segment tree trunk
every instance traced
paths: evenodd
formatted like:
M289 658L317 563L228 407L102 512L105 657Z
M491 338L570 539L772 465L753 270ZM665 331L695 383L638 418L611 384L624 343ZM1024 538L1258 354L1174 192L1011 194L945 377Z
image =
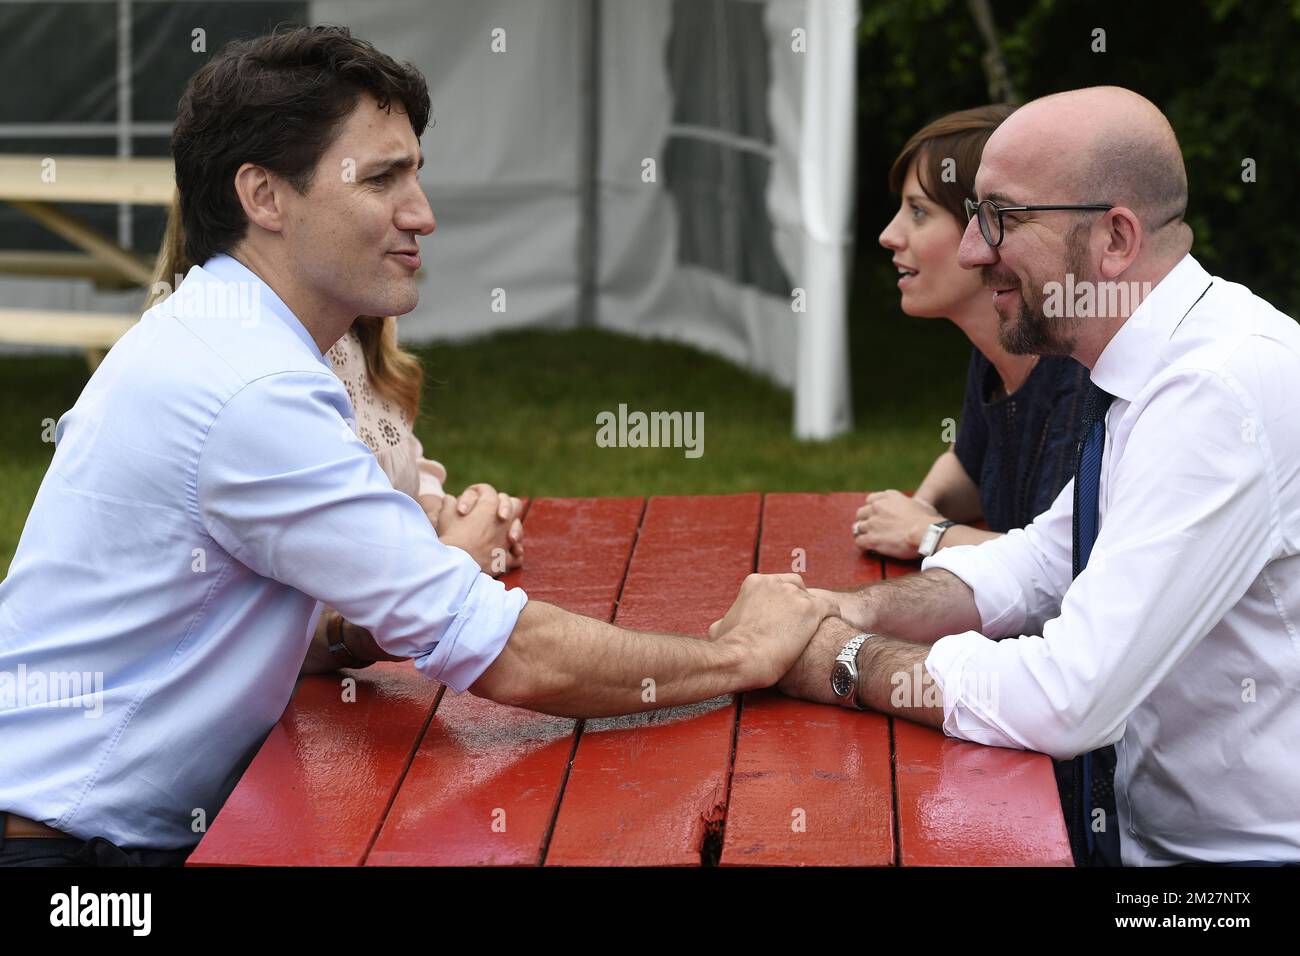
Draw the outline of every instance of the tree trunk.
M1011 82L1008 69L1001 50L993 14L988 0L967 0L967 5L986 46L982 60L991 102L1004 102L1019 105L1020 101Z

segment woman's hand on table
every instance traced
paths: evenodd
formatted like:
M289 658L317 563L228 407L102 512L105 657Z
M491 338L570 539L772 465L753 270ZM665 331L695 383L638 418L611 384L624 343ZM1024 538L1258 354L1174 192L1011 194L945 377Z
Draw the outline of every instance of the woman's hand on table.
M943 519L937 510L927 502L892 489L870 494L856 513L852 529L854 543L859 549L901 559L914 559L920 556L918 549L928 525Z

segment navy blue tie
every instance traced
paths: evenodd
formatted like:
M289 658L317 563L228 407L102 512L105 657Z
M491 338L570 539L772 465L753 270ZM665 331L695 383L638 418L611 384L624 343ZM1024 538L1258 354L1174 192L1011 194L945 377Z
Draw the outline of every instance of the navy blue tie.
M1087 565L1099 528L1099 491L1102 459L1105 441L1105 414L1114 397L1094 385L1088 393L1083 418L1082 435L1075 475L1073 537L1073 576L1077 577ZM1112 747L1075 757L1074 777L1075 787L1073 843L1077 854L1091 859L1094 847L1091 816L1094 794L1093 766L1095 754L1104 774L1109 772L1114 764ZM1098 790L1105 793L1110 791L1110 781L1097 780Z

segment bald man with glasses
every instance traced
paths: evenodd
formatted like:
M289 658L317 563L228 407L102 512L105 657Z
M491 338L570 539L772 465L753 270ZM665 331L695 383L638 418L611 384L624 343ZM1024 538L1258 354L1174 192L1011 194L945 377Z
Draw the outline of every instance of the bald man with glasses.
M1300 402L1300 326L1248 289L1207 273L1192 255L1185 170L1174 131L1156 106L1128 89L1097 87L1047 96L1020 108L993 133L985 147L958 259L965 268L978 269L1001 317L1000 342L1014 354L1071 355L1090 370L1092 385L1074 476L1049 509L1027 527L980 545L945 549L925 561L919 574L835 595L840 616L828 618L780 687L791 695L902 716L976 743L1036 750L1076 764L1078 786L1068 814L1077 863L1146 866L1190 864L1295 864L1300 858L1300 764L1293 751L1300 732L1300 436L1291 419ZM1136 300L1111 294L1117 285L1145 290ZM1113 809L1108 807L1108 753L1114 757ZM1059 291L1068 285L1080 294L1062 301ZM925 687L907 688L914 672Z

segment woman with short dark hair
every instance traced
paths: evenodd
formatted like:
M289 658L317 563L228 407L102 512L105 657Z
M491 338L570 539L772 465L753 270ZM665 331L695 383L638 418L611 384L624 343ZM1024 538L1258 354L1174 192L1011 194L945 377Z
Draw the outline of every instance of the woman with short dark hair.
M880 244L891 251L900 276L901 308L908 315L947 318L959 327L972 343L963 408L954 446L940 455L912 497L893 489L871 494L856 515L852 533L859 548L898 558L918 558L948 546L978 543L1027 524L1048 507L1071 477L1084 396L1089 382L1087 369L1070 357L1010 354L999 341L1000 320L978 270L965 270L957 263L957 250L966 227L965 199L974 196L974 180L985 141L1015 107L1000 103L956 112L935 120L912 136L891 166L890 189L901 196L900 209L879 237ZM989 531L956 523L982 519Z

